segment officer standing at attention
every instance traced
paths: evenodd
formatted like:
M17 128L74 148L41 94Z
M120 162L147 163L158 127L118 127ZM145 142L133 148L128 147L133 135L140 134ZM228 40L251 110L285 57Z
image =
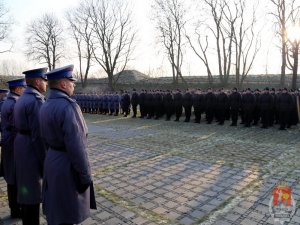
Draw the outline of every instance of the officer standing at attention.
M1 115L1 122L2 120L1 127L2 133L1 137L2 149L1 155L3 158L2 165L4 178L7 184L7 192L11 218L21 218L21 210L20 206L17 202L17 189L15 173L14 156L14 141L16 133L14 127L14 123L13 112L15 104L18 99L23 92L26 86L25 80L23 78L21 79L12 80L7 82L9 87L10 92L7 97L2 106Z
M9 91L5 89L0 89L0 134L1 132L1 113L2 105L4 102ZM3 177L3 154L1 154L0 165L0 177ZM0 145L1 147L1 142Z
M137 106L139 103L139 95L136 91L136 89L133 89L133 92L131 96L131 102L133 113L133 114L132 118L136 118L137 112Z
M45 100L42 94L46 92L47 82L45 74L48 68L41 68L22 72L24 73L27 86L24 92L15 105L13 114L15 125L17 132L14 143L15 155L16 175L18 194L17 199L19 204L21 204L22 212L22 219L23 225L39 225L39 208L42 198L42 188L43 166L46 151L46 147L42 141L40 134L39 113L40 108Z
M59 225L78 224L85 220L90 214L90 207L95 209L96 207L93 189L91 171L87 150L87 139L88 129L79 107L75 101L70 97L73 93L76 79L72 78L73 69L73 65L69 65L64 67L52 70L46 74L49 82L50 92L46 103L41 107L40 114L41 133L44 140L48 147L44 169L44 183L43 208L48 224L53 225Z

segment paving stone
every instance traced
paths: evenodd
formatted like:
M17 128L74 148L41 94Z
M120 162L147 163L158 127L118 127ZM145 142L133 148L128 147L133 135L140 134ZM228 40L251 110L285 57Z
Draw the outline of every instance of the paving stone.
M245 129L240 125L235 128L230 127L228 121L222 126L188 123L174 123L162 120L146 120L117 117L112 118L104 115L95 115L85 114L90 131L88 143L88 152L94 177L94 184L112 194L113 200L116 195L121 198L116 202L112 202L96 192L96 199L98 206L98 210L92 212L91 218L86 220L83 225L102 224L106 225L121 224L135 224L152 225L156 224L142 216L146 209L181 224L191 224L209 214L223 204L229 206L232 202L227 200L232 197L240 200L239 204L233 205L222 215L225 219L217 218L215 224L224 225L232 224L236 225L245 224L249 225L253 224L266 225L273 224L273 219L268 214L268 206L274 186L281 180L286 181L293 188L293 196L298 202L300 198L299 172L300 168L300 143L299 127L295 127L284 133L278 132L276 127L265 130L257 127ZM9 210L5 197L6 187L4 180L0 177L0 224L12 224L7 217ZM290 224L299 224L300 213L298 209ZM256 179L260 181L254 190L248 190L248 185ZM240 190L247 190L246 194L241 195ZM126 208L127 203L133 210ZM41 223L46 223L42 216ZM18 220L15 224L21 224Z

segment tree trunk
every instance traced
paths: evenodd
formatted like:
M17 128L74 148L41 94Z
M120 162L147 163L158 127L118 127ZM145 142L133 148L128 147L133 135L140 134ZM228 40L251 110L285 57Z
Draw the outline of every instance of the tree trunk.
M281 73L280 86L283 87L285 86L285 76L286 60L286 47L285 40L282 40L282 58Z
M297 88L297 80L298 64L298 60L299 48L299 44L297 44L294 50L294 58L293 56L294 60L293 72L292 81L292 88L295 89Z

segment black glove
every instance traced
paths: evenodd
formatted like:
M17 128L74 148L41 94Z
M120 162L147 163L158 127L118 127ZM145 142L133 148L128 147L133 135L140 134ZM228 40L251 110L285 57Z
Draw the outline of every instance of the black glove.
M77 189L78 193L82 194L83 193L86 191L91 184L91 183L87 184L79 184L77 185Z

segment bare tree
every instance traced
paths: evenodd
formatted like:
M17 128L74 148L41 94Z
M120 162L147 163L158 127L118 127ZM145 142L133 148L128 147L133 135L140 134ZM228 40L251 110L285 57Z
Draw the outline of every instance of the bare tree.
M197 44L199 47L199 49L198 49L191 39L191 37L187 35L186 36L190 45L194 52L203 63L205 65L207 73L209 85L213 83L213 79L212 70L211 70L209 61L208 56L208 50L209 44L208 39L208 35L205 34L201 35L201 33L196 27L195 31L196 37L197 35L197 41L196 39Z
M26 41L27 49L26 54L29 58L37 61L40 63L46 63L49 69L50 70L55 69L56 65L63 56L63 52L64 46L63 44L64 40L62 34L63 30L60 21L56 18L54 14L45 14L40 17L32 21L32 22L27 28L27 34Z
M293 9L291 13L291 25L290 29L287 29L287 46L286 44L287 50L287 68L291 70L292 72L292 88L295 89L297 88L297 78L299 61L300 41L300 6L295 7L297 8L291 8Z
M247 76L253 65L255 59L259 50L261 44L260 37L260 32L255 32L255 26L257 21L256 19L257 3L254 4L251 11L246 6L246 1L244 0L235 3L235 8L237 13L237 19L233 28L234 30L234 35L235 57L235 69L236 83L239 87L241 85ZM251 12L249 16L245 14ZM246 18L248 21L247 23Z
M174 84L178 84L178 79L181 78L185 82L183 78L181 69L183 61L183 50L184 44L183 40L186 21L185 17L186 11L183 0L155 0L153 7L155 13L154 18L156 21L156 27L159 33L159 41L163 46L166 51L167 56L172 68L173 82Z
M287 58L290 53L288 49L287 28L288 25L292 23L293 18L293 14L295 17L295 11L300 7L295 5L297 4L296 0L270 0L270 1L275 7L274 12L269 13L274 16L275 19L276 33L280 39L281 45L280 47L281 51L281 58L282 62L281 69L281 79L280 84L282 87L285 86L286 67L288 66L287 63Z
M79 62L79 68L78 75L81 81L82 87L85 88L87 84L87 80L92 63L93 49L93 39L94 25L90 16L89 11L89 5L87 1L82 1L78 7L67 12L67 20L69 23L71 30L72 36L76 43L77 49L77 54Z
M13 23L13 21L9 14L9 11L5 6L3 1L1 1L0 4L0 42L2 42L6 40L8 36L10 29ZM13 45L11 43L11 46L7 48L9 49L4 49L0 50L0 53L4 53L10 51Z
M104 69L108 77L109 84L109 88L113 90L119 76L114 77L114 74L118 73L120 75L126 67L128 62L131 58L134 48L134 42L136 38L136 32L131 19L132 13L125 1L117 0L89 0L89 15L92 21L94 33L93 34L95 41L92 49L93 51L94 60Z
M192 40L192 37L187 35L188 40L195 54L199 57L206 67L209 82L212 82L212 72L211 70L213 61L209 58L209 54L212 50L217 57L218 72L221 85L227 86L230 74L235 73L236 79L236 84L239 85L243 82L252 67L260 45L260 40L257 33L254 32L256 22L255 13L255 9L249 10L245 0L240 1L218 0L204 0L205 4L202 11L207 12L206 18L202 22L198 21L195 31L196 40ZM244 12L252 12L251 18Z

